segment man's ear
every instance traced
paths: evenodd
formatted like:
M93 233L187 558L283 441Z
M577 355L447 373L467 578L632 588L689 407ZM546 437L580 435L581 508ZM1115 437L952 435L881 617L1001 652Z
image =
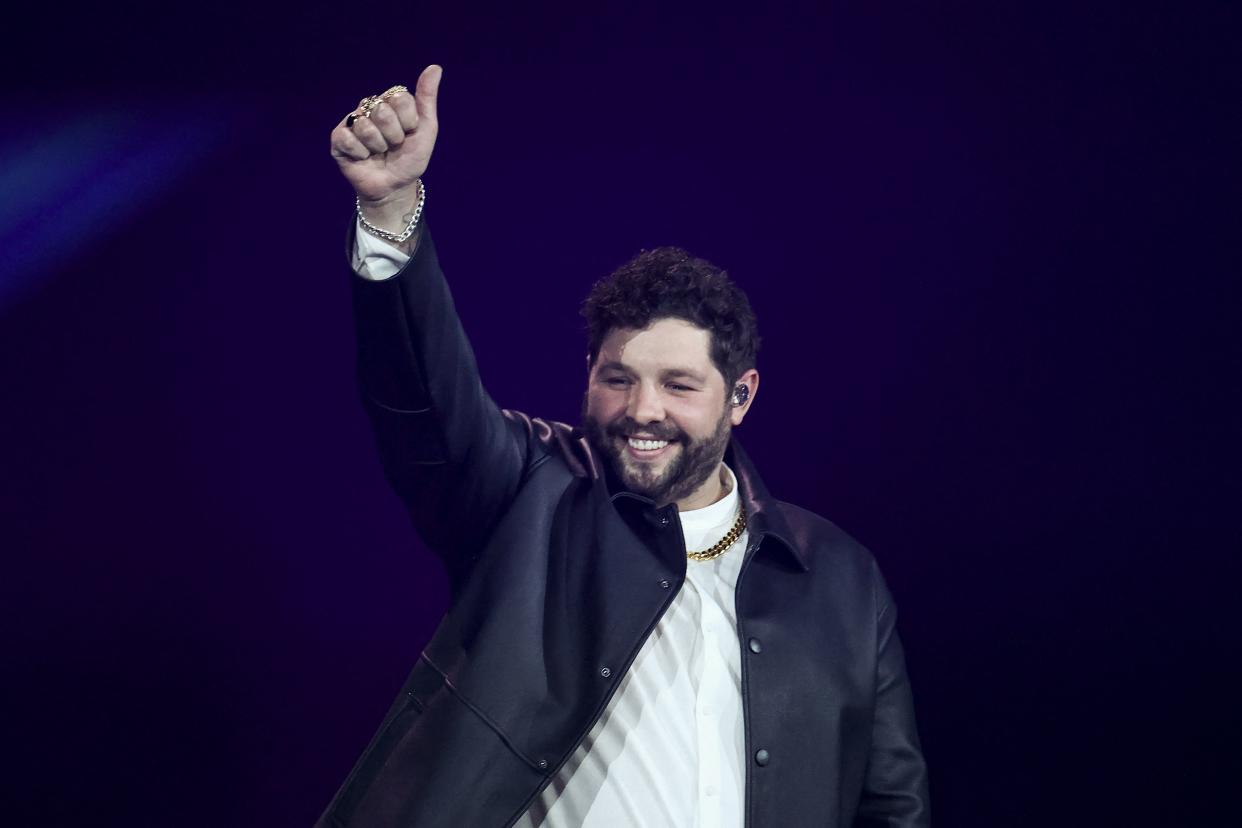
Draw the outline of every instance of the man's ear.
M759 375L756 369L752 368L742 374L729 390L730 418L733 426L740 425L753 402L756 396L759 385Z

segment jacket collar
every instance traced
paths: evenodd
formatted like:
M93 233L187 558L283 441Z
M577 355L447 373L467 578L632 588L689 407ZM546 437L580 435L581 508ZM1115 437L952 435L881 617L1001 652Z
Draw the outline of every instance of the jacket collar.
M794 541L796 537L779 502L771 496L750 459L737 440L732 438L724 456L725 461L733 471L739 483L740 493L747 511L748 530L754 537L762 539L774 552L779 550L802 571L810 571L808 551ZM772 543L766 543L770 537Z
M778 501L771 496L750 459L734 436L724 454L724 461L734 471L747 514L747 529L753 540L762 542L764 548L783 557L803 572L809 571L809 552L794 541L797 537ZM655 507L654 501L644 496L628 491L613 470L610 463L591 452L596 477L602 472L611 500L630 499L651 508ZM576 429L575 433L586 444L585 434Z

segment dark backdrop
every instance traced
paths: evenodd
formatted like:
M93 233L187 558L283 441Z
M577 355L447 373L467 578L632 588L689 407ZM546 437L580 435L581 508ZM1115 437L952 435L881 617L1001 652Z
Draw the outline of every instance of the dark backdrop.
M359 753L445 607L444 579L383 483L355 391L344 235L352 200L327 153L330 127L362 97L443 63L440 142L430 170L428 215L489 388L501 405L574 422L585 377L578 304L590 283L643 247L677 243L728 268L753 297L764 338L761 394L740 435L776 495L826 514L874 550L898 599L939 826L1220 825L1238 820L1239 357L1235 283L1239 272L1237 15L1231 3L1187 4L848 3L667 9L309 4L251 7L100 6L9 16L0 189L0 415L6 785L5 825L306 826L314 820Z

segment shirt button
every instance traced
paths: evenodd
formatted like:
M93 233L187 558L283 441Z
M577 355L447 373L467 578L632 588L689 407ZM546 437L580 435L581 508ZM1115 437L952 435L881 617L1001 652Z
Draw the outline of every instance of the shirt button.
M706 795L710 797L714 797L717 793L717 789L712 786L708 786L705 790Z
M611 670L606 666L600 668L599 673L602 677L607 678L611 676Z
M757 654L762 651L762 644L759 639L753 637L749 639L748 645L751 652Z
M756 752L754 759L757 765L762 767L767 766L770 760L770 753L765 749L761 749Z

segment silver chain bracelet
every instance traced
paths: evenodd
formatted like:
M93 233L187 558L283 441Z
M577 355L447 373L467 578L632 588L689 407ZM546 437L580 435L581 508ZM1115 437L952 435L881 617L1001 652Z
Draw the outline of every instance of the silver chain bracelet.
M362 214L360 197L356 197L356 208L358 218L364 229L371 234L384 240L395 243L403 243L411 237L417 228L423 211L426 197L426 187L419 178L419 191L418 200L409 222L402 232L398 234L381 229L367 220Z

